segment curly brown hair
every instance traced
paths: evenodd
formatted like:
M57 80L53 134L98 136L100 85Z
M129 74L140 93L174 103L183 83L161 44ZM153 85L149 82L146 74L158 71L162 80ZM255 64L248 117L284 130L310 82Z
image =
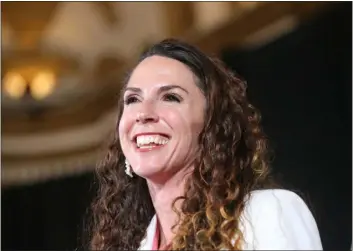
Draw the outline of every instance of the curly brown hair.
M260 114L249 102L246 95L246 82L225 66L220 60L209 57L193 46L174 39L167 39L153 46L143 53L138 63L148 57L155 55L166 57L177 60L185 64L197 77L197 85L203 93L207 102L204 127L199 136L200 153L195 161L195 168L186 183L184 196L175 199L172 207L178 215L178 224L174 225L175 236L171 244L171 249L176 250L192 249L197 250L241 249L243 237L239 227L239 220L244 208L248 194L252 191L273 186L270 177L268 142L260 125ZM105 250L120 249L137 250L142 240L145 236L146 230L155 212L148 190L146 179L135 175L132 179L125 174L124 157L119 141L119 136L117 131L106 157L96 169L99 187L96 197L92 205L92 222L90 248L94 250ZM118 112L118 125L123 109L123 100L120 96ZM178 211L174 205L177 200L182 200L181 207Z

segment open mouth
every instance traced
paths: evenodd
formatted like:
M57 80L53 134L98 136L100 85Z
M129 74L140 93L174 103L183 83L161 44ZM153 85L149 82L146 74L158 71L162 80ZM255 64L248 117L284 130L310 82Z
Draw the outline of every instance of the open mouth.
M157 148L159 148L165 145L169 142L170 138L171 137L165 134L161 134L157 133L159 134L143 134L137 135L134 137L134 141L136 145L137 149L141 149L151 150Z

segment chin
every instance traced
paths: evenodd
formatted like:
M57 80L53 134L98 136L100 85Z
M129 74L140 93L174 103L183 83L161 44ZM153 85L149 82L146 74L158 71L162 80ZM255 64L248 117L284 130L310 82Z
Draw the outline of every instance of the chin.
M150 166L143 165L145 166L138 168L134 169L134 173L137 175L145 178L154 176L161 175L162 173L163 168L161 166L160 168L155 166L156 165Z

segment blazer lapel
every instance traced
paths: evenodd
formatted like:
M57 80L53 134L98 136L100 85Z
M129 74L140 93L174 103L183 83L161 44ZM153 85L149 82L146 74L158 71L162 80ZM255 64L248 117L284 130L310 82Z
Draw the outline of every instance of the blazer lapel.
M156 215L154 215L147 229L146 233L146 237L141 241L140 246L138 250L152 250L153 245L153 241L154 237L156 231L157 221Z

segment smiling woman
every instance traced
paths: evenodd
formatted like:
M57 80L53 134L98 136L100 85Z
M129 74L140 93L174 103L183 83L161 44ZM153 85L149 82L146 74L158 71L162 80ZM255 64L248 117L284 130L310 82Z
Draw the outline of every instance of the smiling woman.
M322 249L319 233L311 212L298 195L283 189L276 189L270 174L267 141L262 131L258 111L248 102L245 82L229 70L218 60L208 57L194 47L179 41L170 39L158 43L145 52L127 79L119 103L117 130L106 158L97 168L97 176L100 184L97 196L92 205L92 223L90 249L95 250L125 249L130 250L196 250L287 249Z
M198 136L202 129L204 121L205 99L201 91L195 84L194 74L183 64L173 59L155 55L145 59L135 68L128 82L124 96L125 105L119 125L119 136L123 152L136 174L149 180L163 184L175 173L183 169L191 170L198 146ZM151 142L162 140L164 144L151 144ZM136 140L142 141L143 145L138 147Z

